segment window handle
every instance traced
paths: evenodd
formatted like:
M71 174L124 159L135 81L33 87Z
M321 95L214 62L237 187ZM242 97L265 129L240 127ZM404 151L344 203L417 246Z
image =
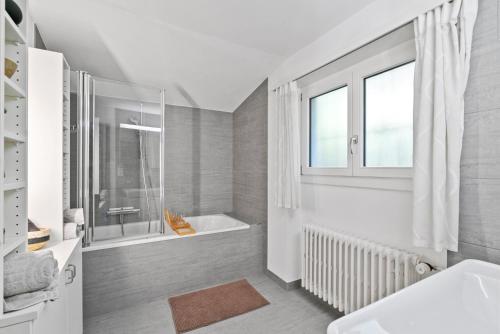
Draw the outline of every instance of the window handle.
M356 150L358 142L358 135L355 135L350 138L350 151L351 155L354 155L356 152Z

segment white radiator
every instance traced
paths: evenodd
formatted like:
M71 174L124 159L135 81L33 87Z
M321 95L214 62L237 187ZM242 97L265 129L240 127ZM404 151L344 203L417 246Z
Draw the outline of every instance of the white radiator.
M416 282L420 278L415 269L420 256L360 239L312 225L304 225L302 231L302 254L301 283L303 287L337 309L347 314L363 307Z

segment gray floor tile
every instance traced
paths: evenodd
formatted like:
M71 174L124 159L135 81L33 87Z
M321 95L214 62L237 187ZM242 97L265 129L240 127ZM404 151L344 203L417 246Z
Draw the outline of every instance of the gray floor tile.
M255 334L264 333L326 333L327 325L340 316L336 311L301 289L287 291L263 274L252 276L246 278L263 296L269 300L271 304L257 310L190 332L194 334L229 333ZM130 334L134 333L149 334L162 334L175 333L173 322L167 298L165 297L154 301L86 319L84 325L84 334Z

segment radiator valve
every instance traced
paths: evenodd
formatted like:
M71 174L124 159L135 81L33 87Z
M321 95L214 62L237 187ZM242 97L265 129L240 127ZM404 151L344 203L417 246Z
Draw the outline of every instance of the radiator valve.
M421 262L417 264L415 268L417 273L420 275L424 275L430 273L433 269L431 265L427 263L423 262Z

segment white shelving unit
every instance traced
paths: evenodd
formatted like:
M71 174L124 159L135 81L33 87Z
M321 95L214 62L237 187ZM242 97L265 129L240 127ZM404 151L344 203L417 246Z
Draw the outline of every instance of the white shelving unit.
M79 334L83 333L82 304L82 262L80 238L62 241L63 229L63 209L69 207L69 155L70 99L69 66L61 54L27 48L28 14L28 0L14 0L22 9L24 18L19 27L15 25L11 18L5 13L5 0L0 0L0 111L0 147L0 167L3 177L0 182L0 228L3 232L0 242L0 274L3 278L4 258L14 252L25 252L27 247L28 213L29 209L33 209L33 219L39 221L40 225L51 228L53 233L50 248L58 262L60 272L59 281L60 297L55 301L40 303L17 312L3 313L3 298L0 304L0 334ZM4 77L4 56L17 62L18 68L12 78ZM36 67L41 73L29 70L28 60L41 61ZM28 100L29 83L36 83L36 94ZM43 160L33 155L34 161L30 160L31 171L27 163L36 149L43 155ZM46 214L42 218L58 217L52 221L37 219L43 210ZM40 189L40 180L47 180L49 185L45 189ZM0 280L0 291L3 291L3 279ZM34 205L29 206L30 198Z
M5 0L0 0L0 110L2 110L0 121L0 167L3 177L0 183L0 228L4 232L0 241L2 255L0 269L3 278L3 265L4 257L13 252L22 252L26 250L27 240L27 115L27 75L28 71L26 38L27 34L27 0L14 0L22 10L24 18L18 27L5 10ZM8 58L16 62L18 66L14 75L10 78L4 75L4 58ZM3 314L3 301L0 305L0 315ZM3 291L3 280L0 280L0 291Z
M28 104L28 140L30 144L28 151L28 157L30 161L28 168L28 214L30 219L40 227L51 228L51 242L59 242L63 240L63 211L70 207L70 81L70 67L61 53L33 48L29 48L29 84L30 98Z

